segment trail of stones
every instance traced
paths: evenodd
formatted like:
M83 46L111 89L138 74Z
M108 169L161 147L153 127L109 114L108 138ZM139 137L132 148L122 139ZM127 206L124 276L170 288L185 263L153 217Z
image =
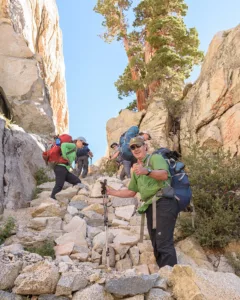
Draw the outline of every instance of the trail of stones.
M49 198L53 183L46 183L40 186L42 190L37 199L32 200L30 208L4 211L4 220L9 216L13 216L17 223L15 234L6 240L0 249L0 299L15 300L22 300L24 295L29 296L33 300L98 299L116 299L120 298L136 300L171 299L189 299L190 293L183 280L191 282L189 285L192 295L203 296L207 299L214 293L218 295L217 299L224 299L220 292L222 287L218 286L218 278L213 271L213 266L208 260L202 249L191 239L180 242L178 249L178 258L191 266L178 265L173 268L167 266L159 270L154 257L152 247L145 227L143 243L139 243L139 237L141 216L137 212L137 208L140 203L138 197L125 199L115 197L109 198L108 210L109 224L108 239L111 271L106 268L106 251L105 247L106 237L104 226L103 208L100 181L105 178L101 177L95 179L90 177L84 180L85 187L74 187L66 185L64 190L57 194L57 201ZM217 272L219 276L231 283L224 287L229 295L240 297L240 280L235 274ZM49 240L54 240L55 245L54 249L56 258L45 257L23 250L27 246L38 247L45 244ZM107 184L116 189L124 189L129 182L123 182L116 178L110 177ZM195 257L189 257L190 249L195 249ZM209 278L209 287L206 284L204 277ZM207 292L201 290L201 284L206 288Z

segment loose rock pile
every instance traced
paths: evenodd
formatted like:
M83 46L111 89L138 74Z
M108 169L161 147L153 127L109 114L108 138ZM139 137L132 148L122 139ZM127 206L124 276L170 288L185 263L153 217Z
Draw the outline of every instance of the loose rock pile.
M136 213L136 209L139 204L139 198L124 198L112 197L108 207L109 226L108 237L111 270L106 268L106 257L103 209L100 181L104 179L90 177L84 180L85 187L74 187L68 186L56 196L57 201L49 198L53 183L47 183L40 186L42 190L37 199L32 200L30 208L18 210L4 210L4 219L12 215L17 223L16 231L14 235L7 239L0 249L0 300L23 300L26 295L33 300L64 300L68 299L81 300L87 300L116 299L120 298L136 300L171 299L192 299L196 297L200 299L240 299L240 280L234 273L222 273L234 271L228 264L223 256L219 261L219 270L215 267L216 257L207 257L199 245L191 237L181 242L177 245L179 262L188 265L178 265L173 268L164 266L160 271L154 259L153 251L146 227L144 231L144 243L139 243L140 222L141 216ZM55 244L54 248L56 260L23 250L30 246L39 247L49 240L54 240ZM125 189L128 182L123 182L114 177L108 178L108 185L116 189Z

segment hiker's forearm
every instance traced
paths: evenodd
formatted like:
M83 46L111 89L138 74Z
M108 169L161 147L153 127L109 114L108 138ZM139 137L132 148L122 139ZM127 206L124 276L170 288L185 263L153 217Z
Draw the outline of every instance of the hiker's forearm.
M128 198L134 197L136 194L136 192L126 189L127 190L119 190L109 189L108 191L108 195L110 195L118 197L125 198L125 197Z
M118 157L119 153L119 151L117 152L112 156L111 157L110 159L112 160Z
M168 175L167 171L163 170L152 170L152 171L148 176L152 178L157 180L161 180L163 181L168 179Z

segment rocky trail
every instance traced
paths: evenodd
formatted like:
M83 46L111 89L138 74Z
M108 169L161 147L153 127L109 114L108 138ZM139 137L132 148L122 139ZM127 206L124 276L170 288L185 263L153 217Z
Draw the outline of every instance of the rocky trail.
M96 174L83 180L87 188L74 187L67 185L57 196L57 201L50 198L54 182L47 182L37 188L41 191L35 199L30 201L36 182L35 174L46 165L41 157L49 138L57 133L68 132L69 120L62 39L56 0L27 1L11 0L0 0L0 180L0 228L13 218L15 225L10 237L2 239L0 230L0 300L90 300L115 299L149 300L162 299L193 300L240 300L240 280L224 254L211 252L201 247L193 237L183 238L184 234L177 223L175 235L178 265L158 270L146 227L143 244L139 242L141 217L137 212L140 201L139 197L126 199L109 197L108 215L109 221L108 237L110 269L106 268L106 237L104 225L104 210L100 182L106 178L109 186L119 190L127 187L128 181L121 181L114 177L105 177ZM132 125L139 126L140 131L150 130L152 138L149 151L162 145L172 149L181 149L182 155L187 155L190 146L197 142L215 152L219 147L235 156L239 155L240 143L239 123L240 119L240 51L240 24L232 29L221 31L214 36L204 60L200 76L184 95L180 106L181 116L174 117L170 106L166 106L166 99L161 97L152 100L147 109L138 112L124 109L116 116L107 121L106 128L108 148ZM229 246L231 256L235 258L240 271L240 241ZM189 218L188 213L181 213L180 218Z
M57 194L57 202L49 197L54 183L50 182L40 185L41 192L35 200L30 201L30 207L14 211L5 209L1 222L5 221L12 216L17 224L13 235L7 239L4 244L0 246L0 300L7 300L62 300L71 299L75 300L126 299L138 300L171 299L240 299L240 280L223 255L219 257L213 254L207 255L194 239L190 238L179 241L176 246L179 264L172 268L167 266L159 270L155 260L148 234L145 227L143 243L139 243L139 237L141 217L135 210L140 204L139 198L127 198L109 197L108 211L109 225L108 235L110 268L106 268L106 251L105 247L106 235L104 228L104 212L100 181L106 178L109 186L118 189L126 188L128 181L123 182L113 177L98 177L90 176L82 181L87 188L74 187L66 185L64 190ZM25 251L32 247L39 248L50 240L54 241L55 258ZM176 239L182 235L177 225L175 235Z

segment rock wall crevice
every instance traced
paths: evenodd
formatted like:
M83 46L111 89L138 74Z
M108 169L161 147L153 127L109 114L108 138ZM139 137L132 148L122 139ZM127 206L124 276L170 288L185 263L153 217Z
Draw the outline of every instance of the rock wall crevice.
M5 161L4 148L4 144L3 142L4 138L5 126L5 122L4 120L0 118L0 214L4 213L3 212L4 204L4 188L5 184L4 180L5 166Z
M13 119L22 127L27 131L39 134L47 134L68 132L68 109L66 96L65 70L62 46L62 38L60 29L58 12L56 4L56 0L44 0L40 1L32 0L21 1L17 0L2 0L0 3L0 85L4 90L7 98L13 108ZM20 106L25 104L20 101L26 98L31 102L30 106L32 110L32 122L29 121L28 116L30 110ZM34 87L34 98L28 92L37 80L43 82ZM45 124L43 133L40 124Z
M0 86L0 114L1 114L5 117L9 119L11 119L11 108L9 103L2 88Z

